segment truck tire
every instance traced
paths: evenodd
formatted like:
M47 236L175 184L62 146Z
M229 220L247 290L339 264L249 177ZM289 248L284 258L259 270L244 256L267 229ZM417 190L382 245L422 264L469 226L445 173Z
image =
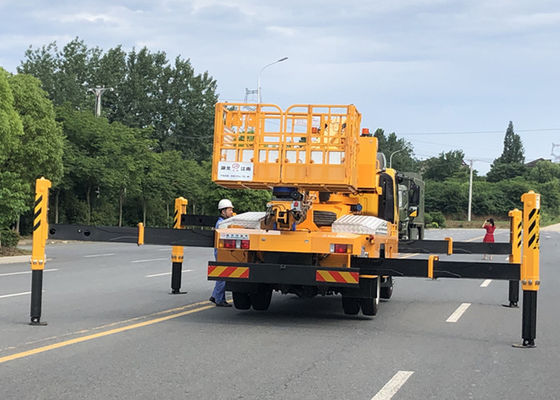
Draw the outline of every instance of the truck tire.
M393 291L393 284L392 277L390 276L386 278L387 280L384 284L385 286L382 285L380 289L380 297L381 299L385 299L387 300L391 298Z
M387 300L391 298L393 291L393 285L386 287L382 287L380 291L380 297L383 299Z
M261 311L265 311L268 309L271 302L272 293L272 289L264 288L258 288L260 289L256 292L249 294L251 304L254 310Z
M345 314L350 315L357 315L360 309L360 303L359 299L350 297L347 297L343 296L342 299L342 303L343 309Z
M379 298L362 298L361 300L360 298L360 303L363 315L370 316L374 316L377 314L379 302Z
M241 310L246 310L250 309L251 305L251 300L249 294L244 292L233 292L232 295L235 308Z

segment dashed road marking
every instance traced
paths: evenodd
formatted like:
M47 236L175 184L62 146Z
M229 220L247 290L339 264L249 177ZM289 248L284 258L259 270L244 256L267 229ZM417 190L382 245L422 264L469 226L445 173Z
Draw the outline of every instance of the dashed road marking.
M31 293L30 291L26 291L28 292L14 293L15 294L0 295L0 299L2 298L6 298L19 296L26 295Z
M148 275L144 276L147 278L156 277L162 276L171 275L171 272L164 272L166 273L161 273ZM185 269L187 270L182 270L183 274L185 272L192 272L192 270L190 269Z
M136 260L130 262L134 263L142 263L146 262L159 261L168 260L171 258L167 257L166 258L162 258L150 259Z
M397 392L406 382L415 371L398 371L384 387L370 400L390 400Z
M485 280L481 283L480 287L488 287L489 285L492 281L491 279L487 279Z
M0 277L5 276L21 275L26 274L31 274L32 271L30 269L29 271L15 272L10 273L6 273L0 274ZM44 269L43 271L45 272L49 272L58 271L58 269Z
M447 322L457 322L461 317L466 310L470 307L471 303L462 303L451 315L446 321Z
M112 256L116 254L114 253L105 253L101 254L95 254L82 256L85 258L103 257L108 256Z
M27 292L13 293L15 294L0 295L0 299L5 298L15 297L20 296L31 294L31 291L25 291ZM45 290L42 290L42 292L45 292Z

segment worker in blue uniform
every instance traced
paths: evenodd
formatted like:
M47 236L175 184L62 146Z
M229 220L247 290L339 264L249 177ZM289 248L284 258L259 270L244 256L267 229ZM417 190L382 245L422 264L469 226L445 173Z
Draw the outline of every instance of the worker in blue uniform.
M210 301L216 304L217 307L231 307L231 304L226 301L225 296L225 281L216 281L214 289L212 295L209 300ZM228 199L221 199L218 204L218 208L220 215L216 223L215 228L218 228L219 224L223 221L233 216L233 206L232 202ZM217 259L217 249L214 250L215 259Z

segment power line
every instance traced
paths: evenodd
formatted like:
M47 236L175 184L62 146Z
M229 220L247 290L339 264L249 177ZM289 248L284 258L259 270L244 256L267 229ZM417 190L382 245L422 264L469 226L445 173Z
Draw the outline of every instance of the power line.
M459 131L455 132L451 131L425 132L400 132L397 134L402 135L452 135L475 134L505 134L505 130L489 130L485 131ZM535 129L516 129L515 132L560 132L560 128L537 128Z

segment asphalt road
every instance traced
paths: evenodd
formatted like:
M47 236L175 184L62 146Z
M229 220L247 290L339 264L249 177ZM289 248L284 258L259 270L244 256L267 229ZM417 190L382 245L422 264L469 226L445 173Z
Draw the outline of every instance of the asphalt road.
M339 297L319 297L308 300L275 294L268 312L216 308L207 301L214 283L206 281L206 261L212 257L212 249L185 249L183 284L184 295L170 295L170 247L80 243L49 245L47 270L44 274L43 317L48 326L29 327L30 277L28 263L0 265L0 399L292 399L558 399L560 391L560 318L558 314L560 275L556 262L560 255L560 232L541 232L541 289L538 296L537 348L516 350L510 344L521 341L521 310L500 307L507 299L507 281L397 279L392 300L382 303L378 315L373 318L344 316ZM429 230L427 239L453 236L454 240L481 240L481 230ZM497 241L507 241L507 232L498 230ZM447 322L453 314L457 322Z

